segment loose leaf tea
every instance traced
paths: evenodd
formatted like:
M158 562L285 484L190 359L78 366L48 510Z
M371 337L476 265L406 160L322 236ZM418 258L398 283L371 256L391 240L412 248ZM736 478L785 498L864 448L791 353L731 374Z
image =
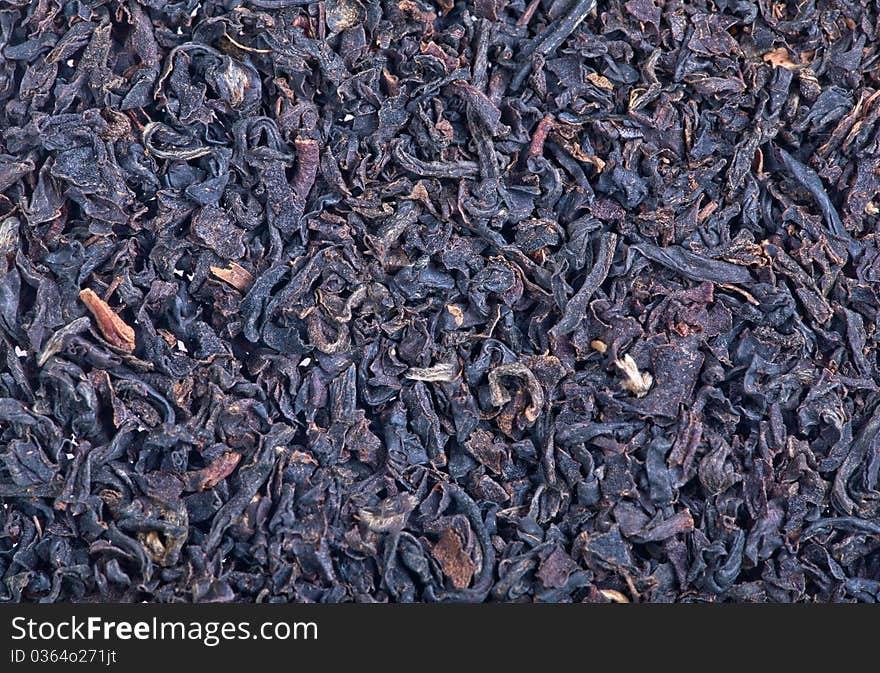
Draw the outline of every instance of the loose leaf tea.
M90 289L86 289L80 292L80 299L94 316L98 328L108 342L117 347L131 353L135 348L134 330L126 324L111 310L109 306Z
M880 9L866 0L775 3L753 0L205 0L0 0L0 601L229 602L543 601L548 602L874 602L880 599L880 372L877 321L880 304Z

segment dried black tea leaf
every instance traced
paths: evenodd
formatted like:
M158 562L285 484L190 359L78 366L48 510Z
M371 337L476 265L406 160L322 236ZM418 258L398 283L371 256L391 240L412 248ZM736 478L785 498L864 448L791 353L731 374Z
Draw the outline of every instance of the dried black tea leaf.
M865 1L803 3L624 0L327 0L15 2L0 5L0 602L880 602L880 247L880 8Z

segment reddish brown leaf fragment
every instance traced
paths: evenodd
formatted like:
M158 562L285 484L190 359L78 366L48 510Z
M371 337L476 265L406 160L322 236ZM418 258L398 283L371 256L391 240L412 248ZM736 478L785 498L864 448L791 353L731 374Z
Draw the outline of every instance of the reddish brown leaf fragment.
M540 568L536 574L545 586L549 588L560 588L564 587L571 573L577 569L577 564L561 549L557 547L542 561Z
M445 575L451 579L453 586L457 589L464 589L469 585L475 571L475 564L463 549L459 535L452 528L447 528L443 533L439 541L433 548L432 553L440 565Z
M197 490L202 491L211 489L232 473L242 458L240 453L228 452L221 455L206 467L200 470L188 473L187 478L188 487L192 490Z
M246 291L254 281L253 275L245 269L234 262L230 262L228 268L213 266L209 266L210 270L216 277L242 292Z
M297 137L294 142L297 152L297 169L292 184L295 193L303 199L307 197L315 181L320 160L320 149L318 143L314 139Z
M135 331L121 319L109 306L106 302L90 289L80 291L80 298L95 318L99 329L107 341L116 347L129 352L135 351Z
M554 119L551 115L547 115L538 123L529 145L529 156L533 157L541 155L543 151L543 147L549 132L554 126Z

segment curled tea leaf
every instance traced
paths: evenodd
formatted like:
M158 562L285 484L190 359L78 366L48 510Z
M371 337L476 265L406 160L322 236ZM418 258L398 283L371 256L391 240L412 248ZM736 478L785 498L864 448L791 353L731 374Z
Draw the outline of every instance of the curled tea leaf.
M538 417L544 404L544 392L537 378L529 368L519 362L498 366L489 373L489 388L493 405L500 406L510 401L510 395L501 385L500 381L502 377L509 376L516 377L524 380L531 398L531 404L525 409L525 415L528 421L534 422Z

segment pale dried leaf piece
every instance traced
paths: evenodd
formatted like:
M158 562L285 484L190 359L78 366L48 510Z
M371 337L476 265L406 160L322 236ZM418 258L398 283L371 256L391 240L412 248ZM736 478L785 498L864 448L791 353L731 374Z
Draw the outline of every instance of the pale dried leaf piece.
M450 382L456 379L458 375L458 368L453 364L442 363L426 368L411 367L405 374L406 378L413 380L432 382Z
M788 50L784 47L779 47L779 48L771 50L763 55L762 59L766 62L774 66L782 67L791 70L796 69L800 66L791 60Z
M90 288L80 291L80 298L93 315L101 332L107 341L119 349L131 352L135 350L135 331L129 326L95 293Z
M461 327L464 321L464 314L462 310L459 306L452 304L446 306L446 310L452 315L455 322L458 327Z
M596 73L590 73L587 75L587 79L596 86L608 90L613 90L613 84L605 77Z
M628 353L621 359L615 360L615 365L624 372L626 378L620 385L631 392L638 398L644 397L650 389L653 382L653 377L647 372L640 372L634 359Z
M379 533L393 532L402 530L410 513L415 507L418 501L415 497L409 494L401 494L401 495L383 500L376 507L363 508L359 510L358 517L372 532Z
M242 292L244 292L251 286L254 281L253 275L245 269L234 262L229 262L229 268L225 268L214 266L209 267L212 274L228 284Z
M410 193L406 198L408 199L420 201L424 203L430 203L430 195L423 181L418 181L413 187ZM451 139L452 137L452 127L447 120L442 120L435 126L438 130L446 135ZM446 124L442 124L442 122L446 122Z
M604 597L616 603L624 604L628 604L630 601L625 595L618 591L611 589L604 589L599 591Z
M607 345L603 341L599 340L594 340L590 342L590 346L601 354L604 354L607 350Z

